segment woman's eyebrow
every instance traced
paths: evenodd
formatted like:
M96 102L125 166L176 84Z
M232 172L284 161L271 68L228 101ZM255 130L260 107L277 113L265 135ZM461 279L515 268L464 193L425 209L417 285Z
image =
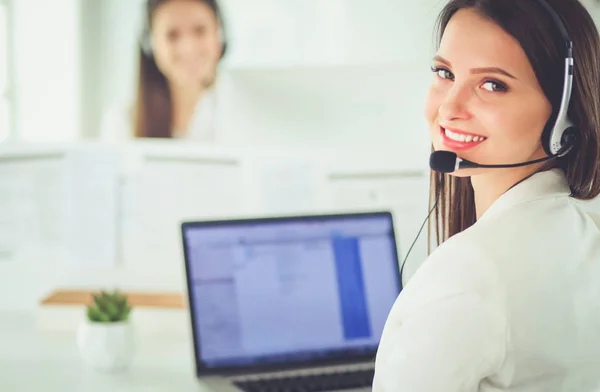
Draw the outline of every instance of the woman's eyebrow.
M501 68L497 67L480 67L476 68L473 68L469 71L474 74L485 73L495 73L503 75L516 80L517 78L508 72ZM451 66L451 63L449 61L438 55L436 55L433 59L448 66Z

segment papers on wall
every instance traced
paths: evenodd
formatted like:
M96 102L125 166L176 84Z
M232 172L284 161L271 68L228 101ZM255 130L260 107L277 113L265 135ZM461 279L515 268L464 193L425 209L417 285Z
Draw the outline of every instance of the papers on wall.
M25 149L0 156L0 260L11 261L41 262L54 260L61 263L72 262L86 266L101 265L114 265L116 261L116 238L117 156L100 150L82 149L75 151L64 150L32 151Z
M147 155L135 173L130 173L123 183L122 194L121 241L123 262L128 265L144 265L146 269L172 267L168 270L179 272L171 279L178 279L183 267L181 248L180 225L184 221L235 217L243 213L243 195L240 166L237 160L220 158L196 156L157 156Z
M78 149L69 153L66 158L65 163L68 175L69 225L68 236L69 240L70 258L75 264L93 267L109 267L118 264L118 231L120 163L120 158L116 151L106 149L89 147Z
M272 157L265 156L247 159L245 169L245 177L246 187L249 191L247 197L248 207L253 214L266 214L275 215L301 213L310 213L324 210L329 207L326 180L323 168L319 161L308 158L290 157Z
M26 155L0 158L0 258L6 261L28 259L44 253L45 257L59 257L60 245L66 238L66 224L65 219L67 204L64 198L64 188L66 183L65 172L61 170L63 157L59 154L49 154L36 156Z

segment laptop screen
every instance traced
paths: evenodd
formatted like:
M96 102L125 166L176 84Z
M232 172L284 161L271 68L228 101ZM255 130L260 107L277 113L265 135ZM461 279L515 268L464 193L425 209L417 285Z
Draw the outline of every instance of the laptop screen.
M182 224L191 315L197 359L203 368L216 369L299 363L375 354L387 316L400 290L396 246L391 213L380 213L186 223Z

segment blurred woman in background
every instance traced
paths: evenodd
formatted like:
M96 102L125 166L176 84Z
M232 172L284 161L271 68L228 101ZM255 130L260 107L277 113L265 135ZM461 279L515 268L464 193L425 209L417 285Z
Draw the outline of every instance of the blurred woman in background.
M131 138L174 138L205 142L209 142L215 139L214 113L216 106L215 84L217 77L217 67L226 50L225 32L220 10L216 0L146 0L143 31L140 43L139 72L137 87L137 95L133 105L120 113L113 113L107 116L103 125L102 138L110 140L125 140Z

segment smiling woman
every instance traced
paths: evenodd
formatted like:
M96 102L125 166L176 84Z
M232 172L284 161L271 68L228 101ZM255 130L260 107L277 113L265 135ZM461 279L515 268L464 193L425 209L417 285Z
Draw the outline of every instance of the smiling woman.
M600 38L592 18L578 0L451 0L439 15L440 41L432 66L433 75L424 110L435 155L442 158L454 155L488 167L455 168L432 173L431 199L434 204L435 232L441 243L416 272L398 298L387 319L377 356L373 391L520 392L600 391L600 333L600 216L585 213L573 199L590 200L600 195Z
M462 158L485 164L522 162L542 158L545 154L541 144L541 132L551 113L552 108L523 49L517 39L507 34L501 26L494 24L475 10L465 9L455 14L447 25L438 52L433 61L435 77L430 89L426 110L426 116L429 123L433 145L436 150L449 150L460 151ZM493 181L498 183L498 189L505 190L532 169L525 167L518 170L489 172L481 169L473 169L455 174L462 177L471 177L471 181L483 180L475 176L494 177ZM448 129L457 134L473 134L485 139L481 143L461 143L445 133L443 129ZM476 53L471 50L475 47L480 48ZM557 72L557 78L559 82L561 73Z

